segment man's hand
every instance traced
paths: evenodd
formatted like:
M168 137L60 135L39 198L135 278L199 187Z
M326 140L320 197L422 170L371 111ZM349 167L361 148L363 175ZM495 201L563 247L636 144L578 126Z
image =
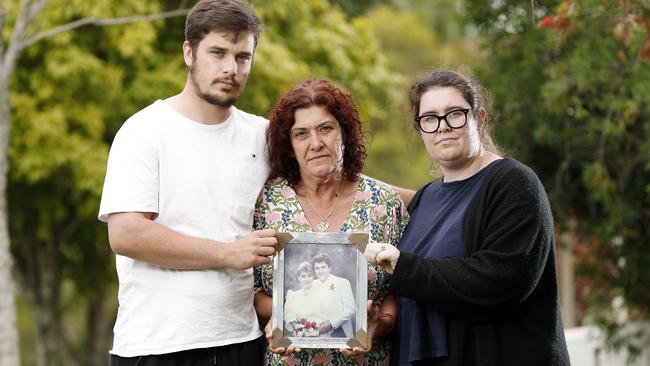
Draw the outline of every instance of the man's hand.
M369 263L381 265L380 266L387 272L391 274L393 273L398 259L400 254L399 250L395 247L389 244L383 243L369 243L366 247L364 254L368 260Z
M227 267L238 269L245 269L260 265L266 264L271 261L271 257L275 252L278 243L276 230L272 229L265 229L267 230L254 231L247 235L231 243L226 244L227 248L224 260L227 264Z
M329 320L325 320L325 321L319 324L319 335L321 335L329 332L333 330L333 327Z
M152 220L153 214L144 212L121 212L108 215L109 240L112 250L117 254L165 268L194 270L199 269L231 268L236 269L245 269L270 262L269 256L274 253L277 242L275 230L264 230L251 233L232 243L221 242L214 240L187 235L171 229Z
M223 259L226 267L237 269L245 269L269 263L277 247L278 241L276 236L277 234L274 229L267 229L265 230L255 231L231 243L223 244L226 246Z

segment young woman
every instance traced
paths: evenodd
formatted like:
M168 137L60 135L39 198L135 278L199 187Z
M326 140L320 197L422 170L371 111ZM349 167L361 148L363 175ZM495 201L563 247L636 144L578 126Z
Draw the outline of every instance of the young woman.
M552 365L569 365L560 312L553 235L553 221L547 196L537 176L527 167L518 161L500 156L487 131L488 106L480 85L464 75L450 70L437 70L416 81L409 92L414 118L414 123L431 158L439 165L442 176L420 189L409 206L411 220L397 247L380 244L369 244L365 253L371 263L379 263L392 275L391 286L398 299L399 309L392 358L393 365L479 365L483 366Z

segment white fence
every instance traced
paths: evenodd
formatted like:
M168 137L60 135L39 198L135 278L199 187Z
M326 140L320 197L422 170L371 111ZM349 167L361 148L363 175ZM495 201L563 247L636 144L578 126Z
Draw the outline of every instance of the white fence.
M617 352L606 348L604 342L604 334L597 326L584 326L565 329L565 335L570 356L572 366L627 366L628 355L626 350L622 350ZM646 343L641 353L630 366L650 366L650 344ZM639 329L639 326L630 326L626 331L631 331ZM646 331L650 331L650 324L645 324Z

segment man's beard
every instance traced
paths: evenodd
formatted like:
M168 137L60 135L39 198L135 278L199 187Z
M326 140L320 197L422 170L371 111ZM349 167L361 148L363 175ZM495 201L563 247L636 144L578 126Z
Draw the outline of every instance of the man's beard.
M196 93L200 98L209 103L213 105L225 108L230 108L236 101L239 93L233 96L224 98L214 95L202 90L199 83L196 78L196 68L194 63L189 69L190 77L191 82L194 87ZM239 84L234 81L234 79L229 79L228 81L234 84L234 88L239 88Z

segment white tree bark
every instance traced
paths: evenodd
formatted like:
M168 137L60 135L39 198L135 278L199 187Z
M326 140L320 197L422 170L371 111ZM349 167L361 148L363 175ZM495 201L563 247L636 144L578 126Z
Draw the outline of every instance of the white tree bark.
M8 83L0 76L0 198L0 322L0 366L20 366L19 344L15 306L15 287L12 274L12 258L9 246L9 236L7 212L7 199L6 195L8 164L9 120L9 104Z
M42 9L48 0L20 0L20 12L12 31L9 43L0 48L2 60L0 67L0 320L0 365L7 366L20 366L20 353L15 304L15 284L13 279L7 209L8 153L8 149L10 130L10 108L9 87L12 73L22 50L27 28ZM0 24L4 26L4 9L0 9L2 20Z
M87 25L105 26L132 23L142 21L151 21L185 15L190 9L179 9L161 13L110 19L85 18L77 21L59 26L44 32L32 35L28 34L28 28L49 0L19 0L20 12L11 30L9 41L5 44L0 36L0 366L20 366L19 337L17 327L15 300L16 290L12 272L12 258L10 250L10 241L7 212L8 153L10 130L10 86L11 76L23 50L27 47L45 38L70 30ZM0 1L0 31L4 31L6 16L5 3ZM184 0L181 5L185 4Z

